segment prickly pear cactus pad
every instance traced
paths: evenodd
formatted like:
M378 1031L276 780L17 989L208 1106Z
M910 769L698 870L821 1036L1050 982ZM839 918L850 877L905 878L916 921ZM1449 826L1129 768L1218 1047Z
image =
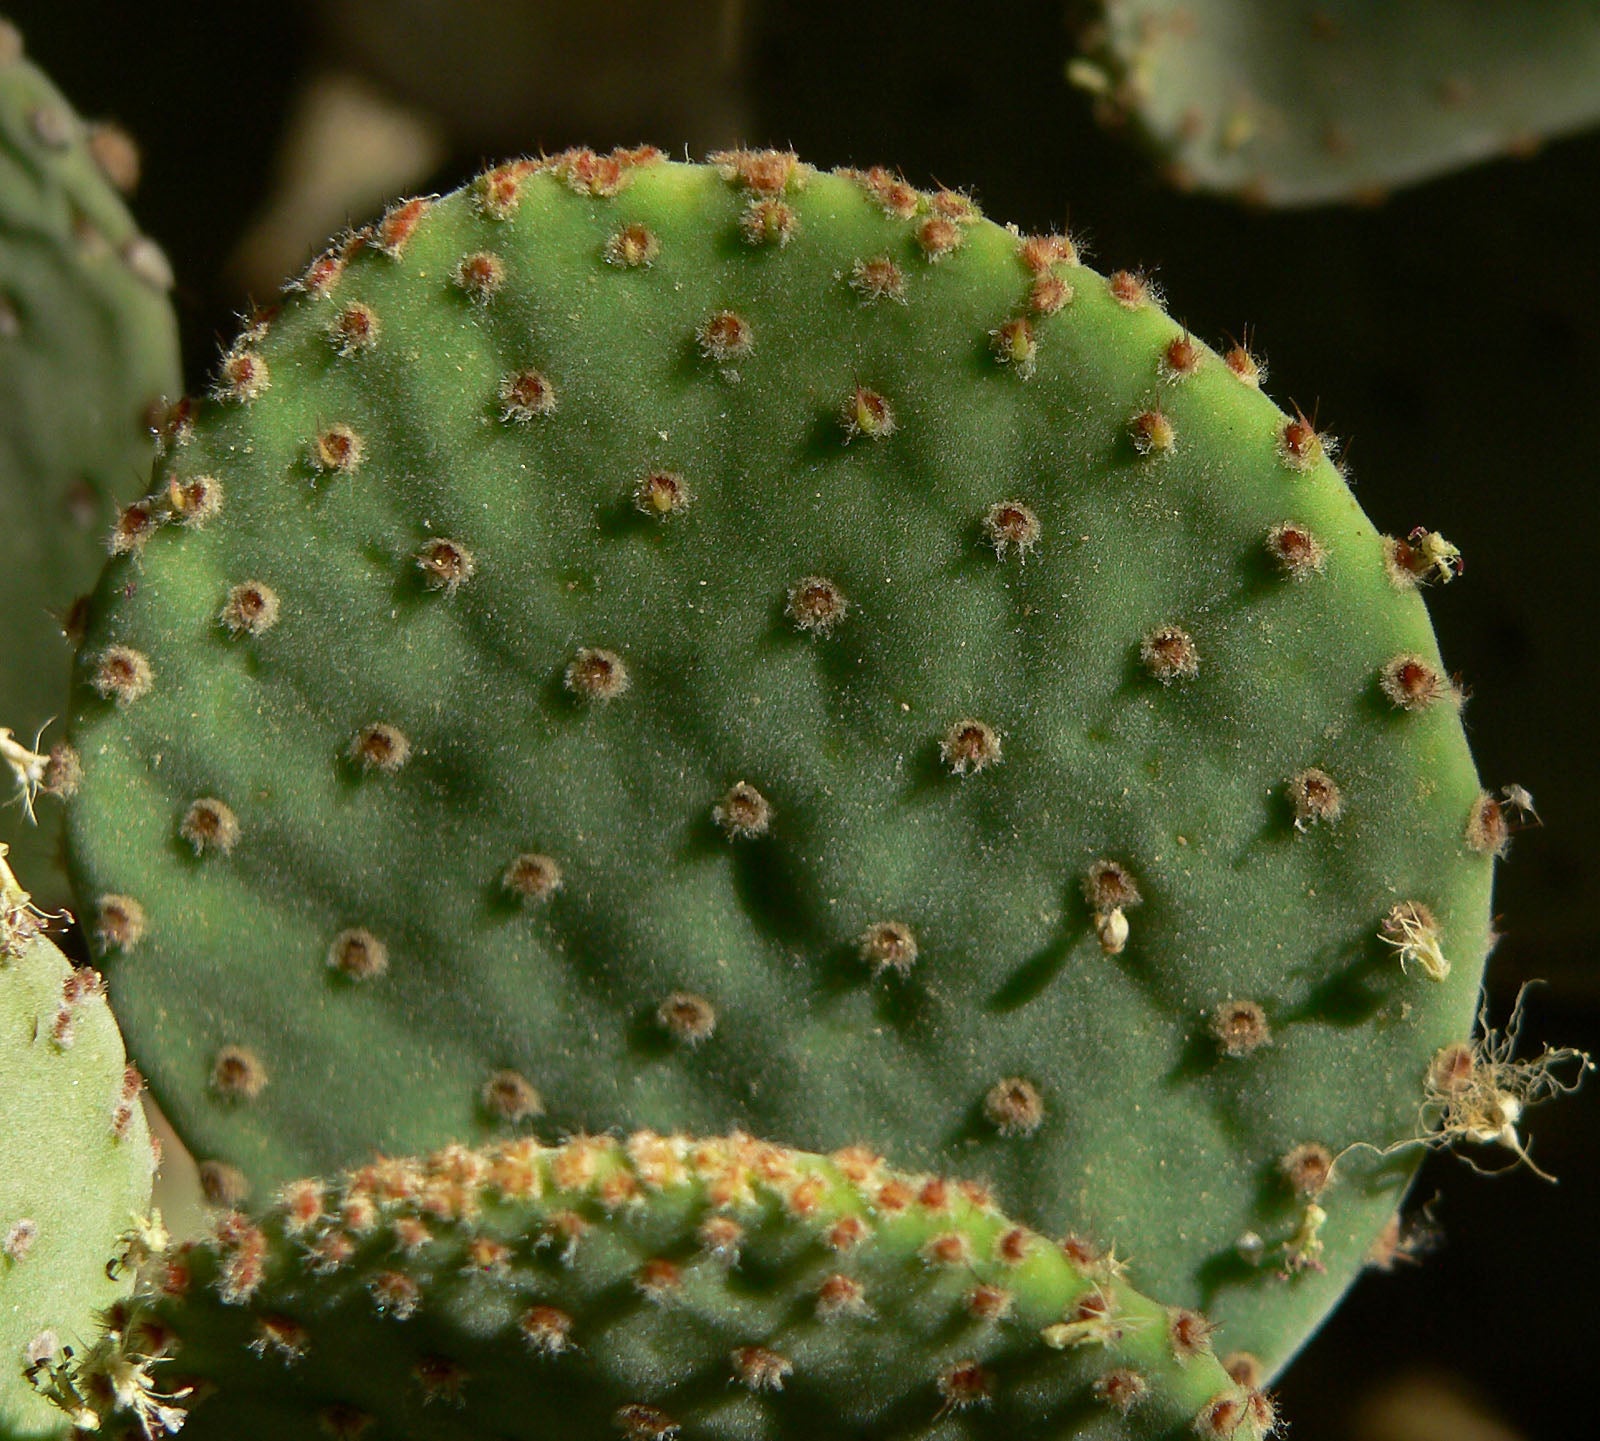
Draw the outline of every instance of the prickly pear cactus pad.
M529 1138L478 1152L454 1146L420 1161L381 1161L336 1180L294 1182L261 1226L234 1212L221 1218L211 1241L159 1259L138 1302L119 1311L96 1350L53 1376L55 1395L101 1434L163 1436L193 1399L185 1438L385 1435L457 1441L480 1437L661 1441L668 1437L1054 1438L1059 1436L1261 1438L1275 1428L1273 1403L1223 1370L1196 1313L1168 1310L1135 1293L1117 1267L1085 1267L1049 1241L1007 1219L980 1188L895 1172L866 1152L823 1158L737 1137L698 1141L636 1133L627 1142L587 1137L548 1151ZM112 1381L122 1380L120 1413L112 1408Z
M1600 122L1600 9L1590 0L1547 0L1535 6L1512 0L1408 0L1109 0L1068 75L1097 96L1108 120L1133 123L1169 165L1178 183L1237 194L1259 204L1294 205L1373 198L1383 191L1488 158L1528 152L1542 140Z
M97 1314L130 1290L133 1271L112 1266L128 1247L121 1239L149 1204L154 1156L139 1099L140 1079L126 1064L122 1043L96 973L73 968L43 933L44 920L13 877L0 845L0 1435L11 1441L61 1434L63 1419L23 1378L26 1367L56 1360L64 1347L95 1335Z
M112 184L134 162L129 142L114 131L85 125L45 76L25 60L15 29L0 16L0 514L0 722L31 743L38 728L65 715L71 652L62 630L72 601L91 588L105 558L105 540L113 518L112 498L138 494L153 456L148 407L180 389L175 319L167 297L170 275L160 250L138 231ZM8 826L16 861L47 904L66 894L59 864L60 816L41 807L42 827ZM11 771L0 765L0 793L11 799Z
M1504 817L1481 793L1412 572L1363 518L1315 429L1262 396L1251 357L1213 353L1166 316L1141 276L1088 270L1065 237L1019 238L955 193L920 194L885 174L817 175L785 156L735 155L708 167L581 154L505 167L446 199L409 202L328 253L225 358L216 394L158 464L147 524L101 581L80 663L72 729L84 776L69 819L85 917L151 1088L199 1155L259 1197L298 1174L511 1129L746 1131L817 1150L864 1142L904 1164L989 1180L1014 1215L1136 1254L1152 1295L1217 1310L1234 1343L1279 1359L1331 1304L1390 1214L1417 1151L1349 1153L1325 1193L1284 1161L1417 1138L1429 1059L1471 1029Z

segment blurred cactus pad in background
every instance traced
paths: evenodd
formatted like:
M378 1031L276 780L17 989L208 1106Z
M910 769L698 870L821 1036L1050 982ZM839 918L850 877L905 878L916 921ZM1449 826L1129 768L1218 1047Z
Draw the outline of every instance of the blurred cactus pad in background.
M884 170L818 173L783 152L729 152L702 166L581 151L500 166L449 197L408 201L331 247L226 352L207 400L169 413L150 496L122 511L81 650L69 734L81 778L68 820L84 919L133 1052L222 1203L264 1202L298 1175L520 1133L747 1133L819 1153L859 1146L897 1166L988 1187L1008 1216L1071 1240L1069 1252L1172 1306L1204 1309L1251 1377L1276 1371L1393 1231L1400 1194L1426 1143L1519 1141L1518 1110L1547 1077L1488 1065L1468 1046L1488 942L1490 881L1511 817L1479 784L1418 588L1454 575L1455 551L1435 533L1385 539L1362 516L1317 425L1270 402L1246 347L1212 350L1168 317L1146 275L1089 270L1069 237L1003 229L956 190L918 191ZM958 1424L932 1395L926 1434Z
M86 125L44 75L26 60L17 31L0 16L0 415L0 696L4 725L15 728L19 745L65 713L71 649L65 634L73 601L90 588L103 562L116 499L140 494L154 453L151 426L164 398L180 394L176 322L166 295L173 280L161 250L137 229L118 192L137 181L138 157L129 139L114 127ZM47 904L63 900L66 889L58 858L59 820L43 827L7 826L14 861Z
M1528 153L1543 141L1600 122L1600 6L1589 0L1264 0L1106 0L1068 75L1097 98L1103 118L1112 124L1130 123L1167 166L1169 178L1182 187L1227 192L1261 205L1297 205L1378 199L1388 190L1492 157Z

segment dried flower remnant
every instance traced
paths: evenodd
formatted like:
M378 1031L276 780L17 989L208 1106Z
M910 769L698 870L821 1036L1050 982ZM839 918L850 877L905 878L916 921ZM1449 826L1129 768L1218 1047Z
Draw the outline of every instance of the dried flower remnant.
M1326 1247L1322 1234L1329 1215L1314 1199L1304 1205L1295 1232L1282 1243L1282 1263L1277 1273L1280 1280L1287 1280L1307 1272L1322 1274L1327 1270L1322 1258Z
M1110 1346L1121 1340L1128 1328L1129 1320L1117 1305L1115 1299L1103 1286L1098 1285L1069 1308L1063 1320L1044 1328L1039 1336L1051 1349L1062 1350L1088 1345Z
M1577 1090L1583 1078L1596 1065L1588 1054L1576 1048L1545 1046L1529 1060L1516 1060L1524 1019L1527 984L1519 992L1504 1032L1495 1032L1488 1024L1486 1000L1477 1020L1481 1036L1472 1042L1456 1042L1441 1049L1430 1064L1424 1084L1420 1135L1388 1149L1393 1151L1407 1145L1454 1146L1462 1142L1503 1147L1542 1179L1555 1180L1533 1162L1519 1131L1527 1107Z
M1396 950L1403 971L1416 963L1429 979L1442 983L1449 975L1452 966L1442 949L1439 927L1431 909L1421 902L1407 901L1395 904L1380 924L1380 938Z
M1420 526L1413 529L1404 540L1385 536L1384 545L1385 566L1391 581L1399 590L1432 583L1447 584L1464 572L1464 560L1459 549L1438 533Z
M1527 789L1519 784L1511 783L1502 788L1500 795L1504 805L1515 812L1521 821L1535 825L1543 825L1535 808L1533 796Z
M12 771L25 813L31 823L35 820L34 802L40 792L70 795L81 781L81 763L69 748L61 748L62 760L56 771L56 787L52 791L50 770L57 751L42 753L37 749L42 739L42 732L35 737L32 749L17 741L11 729L0 727L0 762Z

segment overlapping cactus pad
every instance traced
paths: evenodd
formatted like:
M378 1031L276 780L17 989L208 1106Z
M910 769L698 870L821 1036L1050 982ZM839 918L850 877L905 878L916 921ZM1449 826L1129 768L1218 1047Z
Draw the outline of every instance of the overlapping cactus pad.
M407 203L315 262L278 314L254 322L224 361L214 398L180 421L94 602L72 720L84 778L70 821L82 902L131 1044L180 1129L233 1196L362 1159L506 1132L733 1130L823 1151L862 1142L904 1165L989 1181L1012 1215L1134 1253L1152 1295L1213 1310L1234 1343L1277 1363L1333 1301L1392 1212L1415 1152L1345 1154L1326 1192L1287 1162L1416 1138L1429 1059L1471 1029L1503 817L1481 793L1407 555L1366 522L1314 428L1261 395L1252 357L1212 352L1167 316L1140 275L1089 270L1064 236L1018 237L954 192L920 193L884 173L820 175L781 155L734 154L706 167L583 153L505 166L448 198Z
M138 1302L118 1311L98 1348L52 1377L57 1398L99 1434L208 1438L373 1437L660 1441L676 1436L807 1441L820 1435L919 1438L1193 1437L1257 1441L1276 1427L1272 1401L1225 1371L1197 1314L1156 1305L1133 1290L1115 1265L1087 1263L1003 1216L980 1188L894 1172L866 1152L823 1158L735 1137L691 1142L637 1133L626 1142L585 1138L550 1151L527 1139L476 1152L456 1146L420 1161L380 1161L332 1182L295 1182L262 1225L225 1215L210 1240L158 1261Z
M47 921L14 878L0 844L0 1435L11 1441L58 1436L62 1415L28 1383L24 1371L62 1360L66 1350L95 1335L99 1313L130 1292L134 1268L117 1264L132 1243L121 1239L149 1206L154 1157L140 1101L141 1077L129 1067L97 973L72 966L45 935Z

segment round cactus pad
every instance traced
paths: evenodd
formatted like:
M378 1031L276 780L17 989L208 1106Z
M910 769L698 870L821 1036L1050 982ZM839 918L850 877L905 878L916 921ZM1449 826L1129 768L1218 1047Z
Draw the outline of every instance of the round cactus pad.
M84 776L69 821L80 898L132 1046L173 1122L237 1195L362 1159L523 1130L745 1132L822 1152L860 1142L899 1163L987 1181L1014 1216L1133 1254L1152 1295L1215 1312L1234 1343L1281 1361L1332 1303L1393 1211L1418 1150L1376 1151L1417 1136L1429 1059L1471 1029L1503 818L1481 792L1413 574L1363 517L1314 426L1267 400L1251 356L1208 350L1165 314L1141 276L1087 269L1066 236L1019 237L955 192L921 193L882 172L820 175L781 155L738 153L706 166L582 153L502 167L448 198L412 201L332 249L225 357L214 397L171 429L141 530L101 581L79 665L72 729ZM1325 1187L1290 1160L1342 1157Z

